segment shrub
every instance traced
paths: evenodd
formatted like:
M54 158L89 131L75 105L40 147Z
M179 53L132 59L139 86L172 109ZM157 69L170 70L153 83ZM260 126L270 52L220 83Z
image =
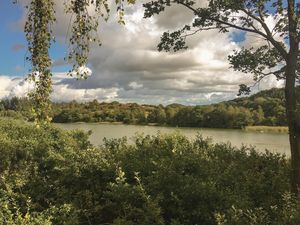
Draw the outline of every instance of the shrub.
M291 207L287 207L287 201L281 197L290 189L289 182L290 167L289 162L283 155L268 153L258 153L252 148L243 147L239 149L233 147L229 144L213 144L199 135L193 142L179 134L146 136L136 135L134 144L128 143L126 138L107 140L97 149L88 142L88 134L80 131L69 132L51 127L38 129L32 125L11 120L0 120L0 189L6 197L0 198L3 203L14 202L6 210L2 218L11 218L11 222L19 218L22 222L29 214L34 224L73 224L148 225L193 225L197 224L214 225L218 223L223 225L232 224L233 218L239 218L235 224L239 225L246 221L246 215L250 214L264 221L275 221L290 215L296 217L297 201L291 197ZM232 207L244 210L238 215ZM273 206L277 206L276 214ZM27 206L30 199L30 207Z
M242 225L246 224L257 225L296 225L300 224L300 199L294 196L290 193L286 193L282 196L283 204L279 206L277 205L273 205L269 206L268 210L263 208L245 209L236 209L234 206L224 214L217 213L216 216L217 225Z
M284 156L267 152L263 154L257 152L252 148L245 148L237 149L228 144L220 144L214 145L200 136L192 142L179 134L169 135L159 135L153 136L137 136L134 145L128 145L125 139L106 141L104 146L106 157L110 163L121 166L127 175L128 182L138 171L148 194L157 198L161 207L166 224L176 221L181 224L215 224L214 212L224 212L232 206L253 208L258 207L266 207L271 205L280 204L282 194L289 189L289 164Z

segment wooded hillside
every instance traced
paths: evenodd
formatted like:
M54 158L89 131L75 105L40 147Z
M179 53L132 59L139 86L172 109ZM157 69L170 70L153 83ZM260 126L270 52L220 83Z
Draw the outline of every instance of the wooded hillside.
M139 105L135 103L125 103L113 102L109 103L99 102L95 100L91 102L81 103L74 101L66 103L53 103L52 117L54 122L62 123L77 122L121 122L129 124L144 124L153 123L163 125L190 127L232 128L240 128L253 125L282 126L287 125L285 110L285 106L284 93L283 89L273 89L262 91L249 97L237 98L233 100L211 105L197 106L186 106L179 104L173 104L165 106L161 105ZM32 120L30 101L26 99L11 98L13 99L5 99L0 102L0 115L5 116L23 118L28 120ZM298 88L298 96L300 99L300 88Z

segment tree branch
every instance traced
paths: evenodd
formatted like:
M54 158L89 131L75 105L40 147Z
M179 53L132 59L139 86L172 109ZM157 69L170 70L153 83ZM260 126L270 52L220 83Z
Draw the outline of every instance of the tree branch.
M287 52L280 42L278 42L274 39L272 34L268 27L262 19L255 16L251 13L244 9L241 10L246 13L249 16L260 23L264 29L266 33L266 34L260 31L256 28L252 29L245 27L240 26L235 24L212 17L208 17L208 19L214 22L222 24L235 29L248 32L257 34L263 37L267 40L272 43L272 44L280 53L284 59L287 59ZM193 11L195 15L199 14L198 10L187 4L182 1L178 1L174 0L173 2L184 6Z
M191 32L192 33L187 33L187 34L180 36L183 38L187 38L185 37L191 36L201 31L214 30L218 28L216 27L207 27L205 28L200 28ZM230 27L225 27L228 28Z

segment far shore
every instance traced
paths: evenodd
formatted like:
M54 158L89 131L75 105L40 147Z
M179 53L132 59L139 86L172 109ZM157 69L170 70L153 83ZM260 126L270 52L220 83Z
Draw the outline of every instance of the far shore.
M288 133L288 127L284 126L247 126L243 129L246 131L264 132L273 133Z
M288 133L288 127L284 126L246 126L246 127L239 129L242 130L252 132L271 133ZM81 122L61 123L58 124L99 124L118 125L128 125L147 126L152 126L171 127L178 127L180 126L173 126L165 124L153 123L132 123L114 122L110 122L106 121L100 122L85 122L79 121ZM206 128L208 127L179 127L181 128ZM238 129L236 128L210 128L213 129Z

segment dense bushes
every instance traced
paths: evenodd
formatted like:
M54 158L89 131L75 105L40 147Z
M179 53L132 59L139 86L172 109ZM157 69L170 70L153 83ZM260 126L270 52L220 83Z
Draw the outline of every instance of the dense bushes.
M261 154L250 148L235 149L228 144L213 144L199 136L193 142L178 134L149 136L136 136L133 144L128 143L126 139L106 140L103 146L96 148L89 143L87 135L79 131L67 132L52 127L37 129L33 126L19 122L0 120L0 224L68 224L155 225L200 225L287 224L299 224L299 202L286 193L289 191L289 162L284 156L269 153ZM259 223L252 222L253 218L259 218Z

